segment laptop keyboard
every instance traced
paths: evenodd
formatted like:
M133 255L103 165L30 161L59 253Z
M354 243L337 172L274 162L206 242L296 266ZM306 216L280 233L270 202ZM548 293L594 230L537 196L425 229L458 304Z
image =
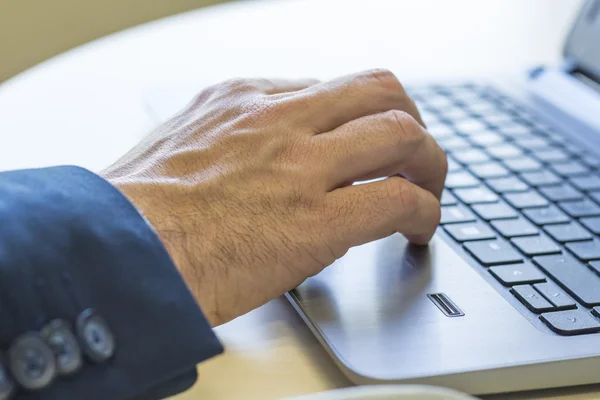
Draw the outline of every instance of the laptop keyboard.
M441 227L453 241L494 278L496 285L515 299L553 331L561 335L600 333L600 158L588 153L506 96L489 87L467 84L448 86L428 86L409 90L419 107L430 132L448 153L449 171L442 199Z

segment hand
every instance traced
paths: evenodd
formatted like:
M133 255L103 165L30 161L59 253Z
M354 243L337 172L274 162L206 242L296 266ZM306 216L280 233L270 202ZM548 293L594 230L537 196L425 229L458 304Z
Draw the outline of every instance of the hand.
M400 232L416 244L427 244L440 220L440 198L447 169L445 153L425 130L416 107L394 75L377 69L324 83L296 81L233 80L207 88L183 111L161 127L102 174L123 192L153 225L203 310L213 325L226 322L292 289L346 253L349 248ZM383 180L355 185L351 183L380 177L390 177Z

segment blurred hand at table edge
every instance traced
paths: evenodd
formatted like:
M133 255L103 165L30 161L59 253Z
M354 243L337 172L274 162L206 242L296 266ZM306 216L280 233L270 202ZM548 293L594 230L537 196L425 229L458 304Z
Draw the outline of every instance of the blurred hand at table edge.
M440 220L440 199L447 170L446 154L425 129L417 108L395 76L387 70L370 70L326 82L253 79L230 80L205 89L184 110L157 129L101 175L122 191L154 227L213 327L247 312L292 289L342 256L352 247L400 232L415 244L428 244ZM381 177L389 178L359 185L352 183Z

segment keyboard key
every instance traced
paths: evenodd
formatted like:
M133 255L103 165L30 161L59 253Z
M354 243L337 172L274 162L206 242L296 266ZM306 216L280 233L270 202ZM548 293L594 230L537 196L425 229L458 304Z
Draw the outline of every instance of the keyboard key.
M448 156L447 155L448 167L448 172L454 172L458 170L462 169L462 166L455 161L452 157Z
M467 251L480 263L485 266L489 266L507 264L523 262L522 256L507 243L495 240L488 241L468 242L464 245Z
M479 186L479 181L469 173L465 171L461 171L457 172L453 172L448 174L445 182L445 186L450 189L464 188L475 187Z
M497 201L498 197L495 193L484 187L475 188L457 189L454 190L454 195L466 204L489 203Z
M561 255L536 257L532 260L545 272L573 297L584 305L589 306L600 305L600 278L593 272L584 265L571 256L566 254Z
M547 148L550 143L547 139L537 136L523 136L525 137L516 138L514 142L523 148L523 149L532 151L531 150Z
M425 102L430 106L435 108L438 109L442 109L454 106L454 104L452 100L448 97L442 95L436 94L438 95L431 95L424 97Z
M485 133L480 133L476 135L469 136L470 141L475 144L481 146L485 146L504 143L506 138L496 133L492 132L483 132Z
M503 162L506 167L514 172L521 172L538 171L543 167L541 163L527 156L523 155L522 157L511 159L504 160Z
M590 154L586 154L581 157L581 161L588 166L592 168L596 169L600 168L600 157L595 156Z
M497 162L491 162L482 164L472 165L469 169L473 174L480 178L493 178L502 177L510 175L509 171Z
M599 275L600 275L600 261L591 261L589 264L590 268Z
M542 314L540 318L543 322L547 324L550 329L561 335L574 335L600 332L600 321L599 321L586 311L580 310L564 310L566 311L561 311L546 313Z
M528 209L523 212L529 219L537 225L541 225L561 223L569 222L570 218L564 213L554 206L548 206L550 207Z
M593 192L589 192L588 194L596 203L600 204L600 191L597 191Z
M550 200L555 202L560 201L567 201L580 200L584 198L583 194L575 189L571 186L567 184L562 184L560 185L540 188L540 192L546 197Z
M532 153L534 157L543 162L550 163L569 160L572 157L568 153L558 148L542 150L537 150Z
M486 154L480 150L476 149L472 149L470 150L466 150L454 152L453 155L456 160L462 164L468 164L466 165L488 162L486 161L490 161L490 157Z
M520 178L527 183L532 186L546 186L555 185L561 183L562 179L550 171L544 170L545 171L521 173Z
M497 112L493 114L489 114L485 116L485 121L489 124L496 126L511 125L517 123L513 115L508 113L497 110Z
M538 207L542 207L548 205L548 201L536 192L530 190L530 191L518 193L512 193L504 194L504 198L513 206L520 209L527 208Z
M458 136L451 137L442 139L438 139L438 142L443 149L447 151L456 151L468 149L472 148L471 144L463 138Z
M442 115L444 119L454 121L458 121L465 120L471 118L470 113L458 106L452 107L446 107L442 109Z
M590 169L577 161L572 160L565 163L555 164L551 164L551 169L556 173L562 176L567 177L582 175L588 174Z
M505 144L492 146L486 148L487 152L493 157L499 159L506 159L515 158L519 157L523 155L523 153L521 149L511 144Z
M481 122L475 119L470 119L466 120L460 121L454 124L455 129L459 134L466 135L470 135L478 133L488 130L487 126Z
M557 204L566 212L566 213L575 218L585 217L600 216L600 206L588 199L578 201L561 202Z
M444 189L442 195L440 203L442 206L453 205L457 204L457 200L456 199L448 190Z
M493 227L500 232L501 235L508 238L535 235L539 233L539 230L532 224L523 218L520 217L516 219L504 220L495 220L490 222Z
M440 224L447 224L467 222L471 222L476 220L475 215L469 210L466 207L459 205L455 206L445 206L441 208L441 219Z
M454 224L445 226L444 229L457 241L461 242L473 240L477 240L494 239L497 235L487 226L479 222L474 223Z
M592 175L587 176L575 177L570 178L570 182L576 187L581 190L587 191L596 190L600 190L600 177Z
M478 204L471 207L473 211L483 219L488 221L491 220L511 218L517 217L518 213L511 207L504 203L500 202L501 203L485 204Z
M566 224L548 225L544 227L544 230L555 240L561 243L577 241L588 240L593 238L589 231L583 228L582 226L575 222L571 222Z
M500 193L522 192L527 191L529 187L522 181L515 177L507 177L509 178L489 179L485 181L495 192Z
M540 235L538 236L532 236L513 238L512 237L511 242L525 254L530 257L553 254L561 254L561 248L552 240L545 236Z
M546 278L545 277L538 268L529 263L524 263L522 264L513 264L490 267L489 270L503 285L508 286L544 282Z
M596 240L590 240L592 241L579 242L575 242L567 243L566 246L576 257L583 261L597 260L600 259L600 241Z
M527 308L533 312L538 313L547 312L556 308L531 286L527 285L522 285L520 286L516 286L511 289L511 293L521 301Z
M595 217L593 218L582 218L580 221L583 225L597 235L600 235L600 217Z
M569 309L576 308L577 306L574 300L573 300L558 286L552 282L546 282L542 283L538 283L533 285L536 290L540 293L556 307L559 309Z
M525 125L516 124L502 127L498 129L499 132L509 137L515 138L522 136L530 136L533 132L533 130Z

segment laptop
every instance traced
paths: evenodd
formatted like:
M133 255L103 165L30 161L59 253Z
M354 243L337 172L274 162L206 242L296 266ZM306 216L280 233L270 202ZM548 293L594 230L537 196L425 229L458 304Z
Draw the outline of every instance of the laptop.
M600 0L586 1L564 45L564 59L561 65L534 68L516 80L407 85L430 131L448 153L449 171L442 200L442 222L429 247L414 247L400 234L351 249L345 256L286 295L288 299L345 375L355 384L406 383L445 386L476 395L595 383L600 382ZM177 110L169 97L156 94L150 104L152 112L165 115Z

